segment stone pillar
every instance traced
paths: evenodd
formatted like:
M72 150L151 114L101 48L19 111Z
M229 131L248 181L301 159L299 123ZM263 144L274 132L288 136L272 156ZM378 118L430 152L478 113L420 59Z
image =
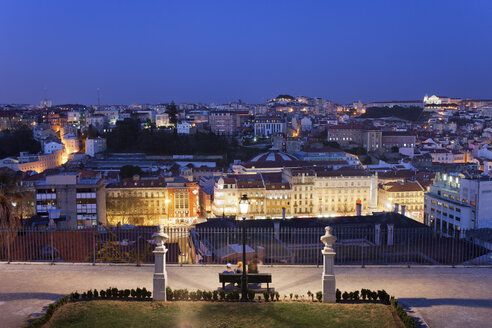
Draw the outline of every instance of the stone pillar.
M327 225L325 229L325 234L320 239L325 245L324 249L321 251L323 256L324 262L322 278L322 301L325 303L332 303L336 302L336 288L335 277L333 269L334 265L334 260L335 252L332 246L337 239L331 233L331 228Z
M381 232L381 224L375 224L375 235L374 239L375 245L379 246L381 242L381 236L380 238Z
M388 246L392 246L393 245L394 231L394 225L392 224L388 224L387 227L388 227L387 238L387 242Z
M166 286L167 280L166 261L166 257L167 249L164 244L169 239L168 235L164 231L164 226L159 224L159 231L153 234L152 237L156 243L156 247L153 252L155 257L155 269L153 279L153 299L157 301L166 301Z

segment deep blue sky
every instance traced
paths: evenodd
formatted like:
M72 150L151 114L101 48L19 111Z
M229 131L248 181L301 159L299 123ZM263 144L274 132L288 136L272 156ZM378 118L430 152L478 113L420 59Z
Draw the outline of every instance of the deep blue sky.
M66 103L97 103L96 89L101 88L101 102L122 104L167 102L173 99L178 102L227 102L239 99L248 102L261 102L280 93L323 97L339 103L346 103L360 99L365 101L403 99L421 99L425 93L472 98L492 98L492 0L436 1L377 1L372 0L350 1L266 0L228 1L150 1L0 0L0 103L38 103L44 96L44 87L55 104Z

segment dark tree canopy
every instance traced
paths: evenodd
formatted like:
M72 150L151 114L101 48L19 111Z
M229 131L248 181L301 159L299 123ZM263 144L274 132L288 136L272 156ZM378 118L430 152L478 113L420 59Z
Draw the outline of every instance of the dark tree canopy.
M238 147L235 139L230 139L224 136L220 136L209 133L204 133L192 135L179 135L169 130L141 129L138 120L127 119L116 123L116 127L110 132L106 134L108 149L109 152L120 153L143 153L157 155L191 154L200 155L223 155L230 160L234 158L242 159L249 154L245 150Z
M169 122L172 124L176 124L177 122L177 107L174 102L173 100L167 107L166 110L166 112L169 116Z
M31 130L27 127L12 131L5 131L0 134L0 158L3 158L11 156L18 156L21 151L26 151L30 153L37 153L41 151L41 144L37 141L33 139L33 134Z
M367 107L366 112L359 117L366 118L374 118L391 117L395 117L406 120L415 122L418 121L422 121L427 119L429 114L423 111L423 108L415 106L404 107L402 106L395 106L391 107Z
M129 178L134 176L135 175L142 175L143 172L140 167L136 166L128 165L124 165L126 166L121 167L120 172L119 174L121 179Z

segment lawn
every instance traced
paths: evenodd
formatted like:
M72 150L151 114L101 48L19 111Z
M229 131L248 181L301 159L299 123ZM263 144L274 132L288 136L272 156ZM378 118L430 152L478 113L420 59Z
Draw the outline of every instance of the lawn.
M201 327L270 327L373 327L377 328L392 327L401 327L399 321L395 320L389 306L378 304L329 304L298 302L252 303L245 304L237 303L193 302L142 302L108 301L91 301L68 303L57 310L47 326L52 327L181 327L191 328Z

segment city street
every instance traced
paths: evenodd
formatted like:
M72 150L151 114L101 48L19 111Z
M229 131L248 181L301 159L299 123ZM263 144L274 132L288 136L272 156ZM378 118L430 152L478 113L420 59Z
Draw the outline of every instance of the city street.
M335 270L338 289L349 291L362 288L376 289L384 289L411 307L411 311L417 311L431 327L486 327L492 314L492 268L394 268L386 267L382 268L338 267ZM76 290L80 292L90 289L102 289L110 286L121 288L152 287L153 266L137 267L133 266L83 265L9 264L1 263L0 268L0 312L3 327L21 327L29 317L34 317L40 313L44 307L58 298ZM314 292L321 289L321 268L302 266L288 267L277 266L275 267L260 267L260 272L271 272L273 277L273 286L282 296L292 293L305 295L308 290ZM168 266L169 285L173 288L212 290L219 286L217 273L223 270L223 266L210 265L206 266Z

